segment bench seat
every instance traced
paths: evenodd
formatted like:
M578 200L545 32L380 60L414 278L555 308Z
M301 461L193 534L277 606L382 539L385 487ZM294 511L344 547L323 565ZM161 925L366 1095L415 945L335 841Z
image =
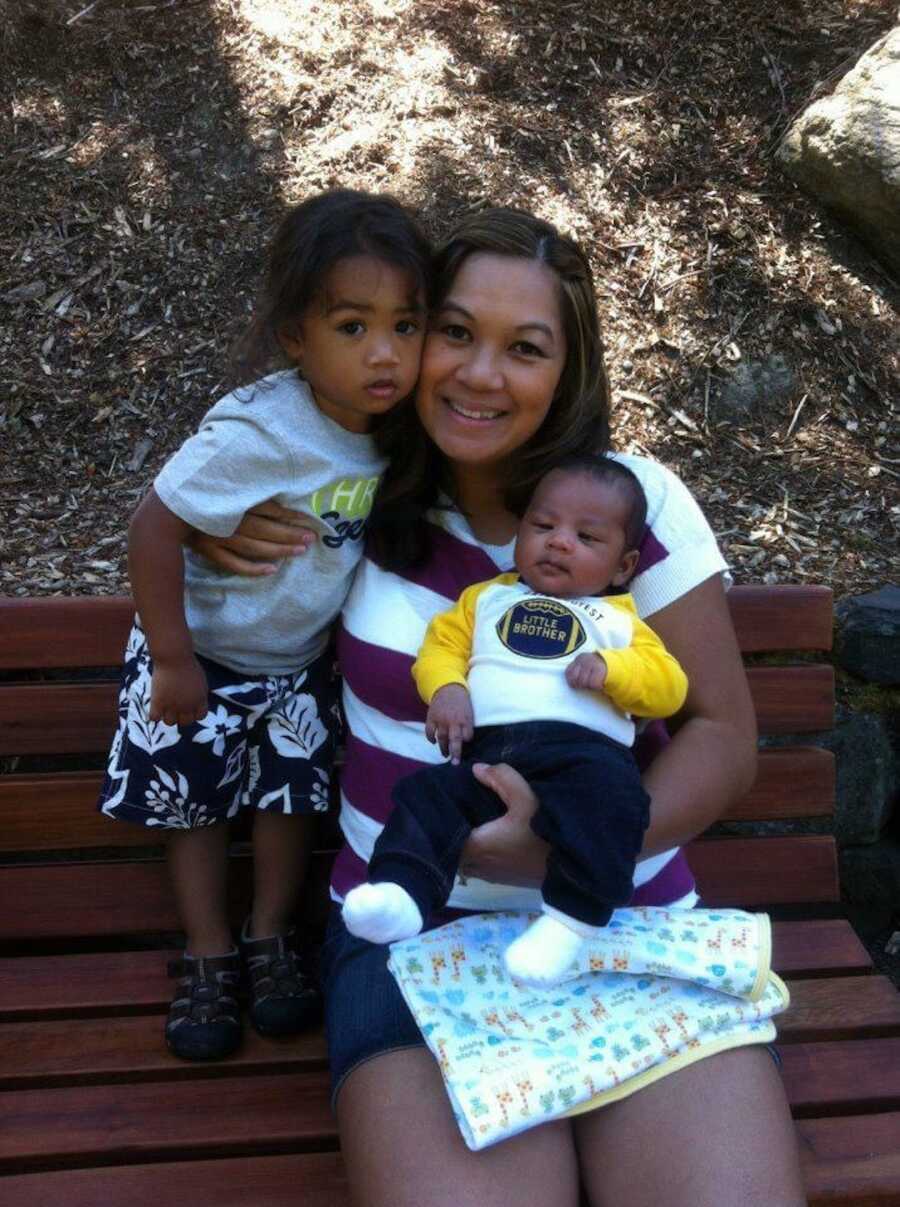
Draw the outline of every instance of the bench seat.
M170 1057L162 1043L162 1022L172 991L165 969L178 927L160 855L140 829L111 823L94 812L100 772L73 765L75 757L98 760L108 745L115 703L114 671L131 615L129 600L0 600L0 757L12 760L0 783L0 1201L7 1207L155 1206L177 1193L193 1206L342 1207L350 1201L330 1108L326 1048L321 1031L288 1041L264 1039L248 1029L240 1052L219 1064L189 1065ZM834 760L803 737L833 724L833 679L830 667L809 660L831 644L831 598L823 588L735 588L731 602L763 734L797 737L794 746L764 751L756 786L718 830L692 844L690 856L705 902L769 909L773 914L773 963L791 988L791 1008L778 1020L779 1046L811 1204L900 1205L900 994L874 970L865 949L839 911L836 851L830 834L803 832L805 818L827 819L834 806ZM308 890L307 923L314 932L323 925L334 825L323 830ZM233 913L239 921L249 886L249 856L239 841L233 855ZM799 665L772 665L771 651L789 652ZM751 836L742 822L766 821L767 837Z

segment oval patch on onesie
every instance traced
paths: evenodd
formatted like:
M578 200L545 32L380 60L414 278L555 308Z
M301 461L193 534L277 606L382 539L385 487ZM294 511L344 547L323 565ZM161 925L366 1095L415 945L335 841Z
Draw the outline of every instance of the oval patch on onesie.
M518 655L538 659L549 659L567 656L579 648L587 640L584 628L576 615L560 603L547 598L517 603L507 610L497 623L496 630L503 645Z

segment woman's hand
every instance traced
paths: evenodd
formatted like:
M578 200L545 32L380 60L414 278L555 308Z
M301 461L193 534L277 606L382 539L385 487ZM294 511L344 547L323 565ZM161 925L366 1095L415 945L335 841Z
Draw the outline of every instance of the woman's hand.
M193 531L187 540L190 548L226 572L251 577L271 575L278 569L278 563L285 558L303 554L317 540L317 534L308 527L308 517L284 507L273 500L268 500L245 514L237 530L231 537L220 538Z
M497 794L508 811L502 817L474 829L463 849L460 867L461 873L494 882L532 887L542 884L546 871L546 862L549 846L531 830L530 820L537 808L537 798L526 780L508 764L474 764L473 771L478 780Z

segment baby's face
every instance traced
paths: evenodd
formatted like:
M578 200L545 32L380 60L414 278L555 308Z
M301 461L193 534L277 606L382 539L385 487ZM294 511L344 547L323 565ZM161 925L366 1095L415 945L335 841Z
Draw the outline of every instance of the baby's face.
M516 569L533 590L563 598L599 595L611 586L623 586L633 572L638 558L638 551L626 549L625 526L628 516L628 504L616 487L579 471L552 471L540 483L519 526L515 554Z

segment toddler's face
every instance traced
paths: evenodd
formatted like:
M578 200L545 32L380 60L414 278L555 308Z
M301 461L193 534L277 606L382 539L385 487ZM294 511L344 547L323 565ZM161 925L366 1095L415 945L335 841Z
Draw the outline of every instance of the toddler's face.
M609 587L625 585L633 572L638 558L637 550L626 550L625 527L628 517L628 503L616 487L582 472L552 471L540 483L519 526L515 554L515 565L525 582L536 591L562 598L599 595Z
M388 411L412 391L418 376L425 331L425 304L409 272L370 256L354 256L338 262L328 275L321 295L297 321L281 333L281 343L288 356L298 365L321 411L349 431L366 432L371 426L372 417Z

